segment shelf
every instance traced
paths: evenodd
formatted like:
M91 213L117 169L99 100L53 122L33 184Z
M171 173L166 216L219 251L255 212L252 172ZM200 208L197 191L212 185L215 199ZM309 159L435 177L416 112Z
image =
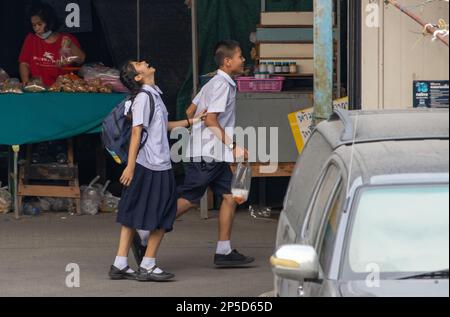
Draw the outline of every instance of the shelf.
M254 58L257 60L312 60L315 58L311 57L262 57L258 56Z
M267 25L259 24L258 23L257 28L268 28L266 29L273 28L300 28L298 29L305 28L314 28L314 25ZM335 24L333 27L334 30L338 30L338 28Z
M259 24L258 23L257 28L312 28L315 26L311 25L267 25Z
M276 74L278 76L293 78L305 78L314 77L314 74L278 74L280 75Z
M276 41L268 40L266 41L258 41L254 44L314 44L314 42L305 40L306 41L296 40L291 40L293 41L285 40L280 40Z

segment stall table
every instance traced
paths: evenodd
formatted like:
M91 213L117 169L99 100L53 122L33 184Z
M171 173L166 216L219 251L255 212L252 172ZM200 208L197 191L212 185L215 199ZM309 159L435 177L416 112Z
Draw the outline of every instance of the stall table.
M14 198L15 215L19 218L19 213L17 201L17 186L18 173L17 164L20 145L70 138L82 134L100 132L101 123L113 108L124 99L124 94L98 94L76 93L26 93L22 94L0 94L0 145L11 145L14 153L14 162L9 166L10 184L10 189Z

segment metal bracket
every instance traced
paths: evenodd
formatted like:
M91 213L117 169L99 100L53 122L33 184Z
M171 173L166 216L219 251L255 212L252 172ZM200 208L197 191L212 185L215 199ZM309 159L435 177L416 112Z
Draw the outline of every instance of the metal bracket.
M353 140L354 136L354 125L352 120L349 114L349 111L341 109L334 109L333 112L333 118L331 119L336 119L336 116L343 123L344 127L344 131L341 137L341 141L345 142L348 141Z

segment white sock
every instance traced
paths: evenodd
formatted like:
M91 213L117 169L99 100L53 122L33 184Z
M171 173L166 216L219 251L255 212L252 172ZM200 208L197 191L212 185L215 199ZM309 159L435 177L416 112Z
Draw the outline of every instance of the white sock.
M137 231L137 232L140 237L142 246L146 247L147 246L150 234L150 231L138 230Z
M125 269L128 265L128 258L126 257L116 256L115 263L114 261L114 266L120 270L121 270ZM128 272L126 273L133 273L135 272L131 269L130 269L126 271Z
M141 263L140 267L141 267L147 270L150 270L156 266L156 260L157 259L153 258L144 257ZM163 272L163 271L158 268L157 267L154 271L154 273L159 274Z
M229 241L218 241L217 246L216 254L223 255L229 255L232 251L231 246L231 242Z

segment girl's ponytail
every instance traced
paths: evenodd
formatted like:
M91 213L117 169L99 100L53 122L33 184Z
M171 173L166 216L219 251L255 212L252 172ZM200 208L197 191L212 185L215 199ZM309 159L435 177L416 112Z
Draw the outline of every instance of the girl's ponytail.
M138 73L135 68L131 61L128 61L122 66L120 74L120 79L123 85L130 90L130 96L133 101L141 89L141 85L135 80L135 78L138 74Z

